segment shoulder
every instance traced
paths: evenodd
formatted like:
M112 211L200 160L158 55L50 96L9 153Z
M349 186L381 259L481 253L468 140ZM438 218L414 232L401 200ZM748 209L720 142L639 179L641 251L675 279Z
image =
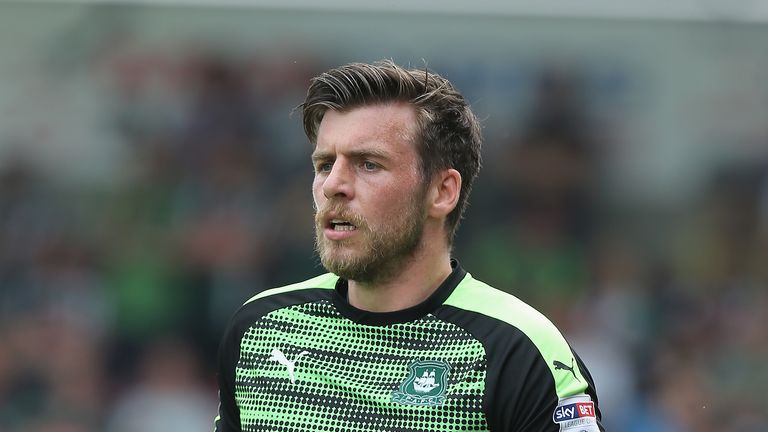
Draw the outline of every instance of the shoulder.
M225 329L220 347L221 352L225 353L229 351L238 352L241 339L246 331L269 314L283 309L298 305L322 301L331 299L339 276L330 273L326 273L297 283L264 290L253 296L234 312Z
M252 297L243 304L245 306L258 300L288 294L304 294L306 290L318 289L323 290L330 290L334 288L339 277L331 273L326 273L304 281L270 289L265 290Z
M533 339L561 337L560 332L550 320L534 308L511 294L500 290L474 278L468 272L464 279L459 283L454 291L445 302L446 305L471 312L474 312L505 323L518 329Z
M537 363L549 370L555 382L556 392L560 398L584 392L586 380L582 377L578 368L572 368L574 380L562 372L560 364L565 364L572 367L576 359L570 346L560 331L548 318L531 306L509 293L502 291L476 279L467 273L466 277L462 280L444 304L473 317L472 321L477 328L483 328L482 333L490 336L494 341L494 345L505 344L511 349L513 343L517 352L523 349L535 358Z
M338 276L330 273L326 273L301 282L265 290L260 292L249 299L236 311L230 320L228 328L229 333L239 334L266 315L275 311L297 305L332 299Z

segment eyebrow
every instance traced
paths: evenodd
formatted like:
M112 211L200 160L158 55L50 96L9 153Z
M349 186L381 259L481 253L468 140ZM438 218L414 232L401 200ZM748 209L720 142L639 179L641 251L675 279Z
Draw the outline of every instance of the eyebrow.
M352 150L346 153L351 159L363 159L372 158L386 160L391 159L391 155L385 151L373 149L361 149L359 150ZM319 152L314 152L311 157L313 162L329 160L335 159L335 153L321 151Z

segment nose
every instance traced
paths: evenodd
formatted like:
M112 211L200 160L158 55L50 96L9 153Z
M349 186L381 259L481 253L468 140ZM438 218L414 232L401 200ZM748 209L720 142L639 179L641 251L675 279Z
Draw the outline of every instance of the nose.
M323 181L322 188L323 194L327 199L336 198L342 198L351 199L353 196L353 182L351 170L347 163L342 160L337 159L334 163L330 171Z

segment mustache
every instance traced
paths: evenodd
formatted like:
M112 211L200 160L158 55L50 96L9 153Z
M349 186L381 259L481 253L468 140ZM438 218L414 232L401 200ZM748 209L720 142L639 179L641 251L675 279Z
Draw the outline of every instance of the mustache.
M328 202L325 206L316 209L315 216L315 221L318 226L324 223L324 220L328 218L330 214L333 214L335 219L341 219L349 222L359 228L365 227L366 225L365 219L360 215L350 210L340 203L336 203Z

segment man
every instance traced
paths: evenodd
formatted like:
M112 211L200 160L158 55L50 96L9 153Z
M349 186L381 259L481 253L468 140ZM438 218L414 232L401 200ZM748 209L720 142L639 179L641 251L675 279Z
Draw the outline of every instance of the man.
M330 70L313 79L302 107L305 132L313 146L316 245L322 264L331 272L300 283L262 292L245 303L232 320L221 343L219 376L220 406L216 431L595 431L602 430L594 385L585 367L555 327L546 318L516 298L477 281L450 257L452 241L480 163L480 126L465 100L447 80L427 70L406 70L386 60L375 64L351 64Z

